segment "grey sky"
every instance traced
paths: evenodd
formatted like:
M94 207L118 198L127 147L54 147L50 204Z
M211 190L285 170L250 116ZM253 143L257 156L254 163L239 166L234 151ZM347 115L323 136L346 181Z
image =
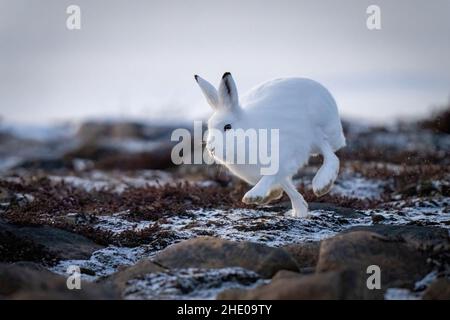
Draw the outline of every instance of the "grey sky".
M450 0L417 1L407 0L276 1L272 0L249 1L197 0L120 1L102 0L44 0L40 1L0 0L0 115L8 121L37 122L105 116L111 117L124 116L144 119L197 117L210 112L192 77L196 73L216 84L224 71L232 71L241 93L262 81L281 76L301 76L315 79L328 87L337 100L341 114L378 121L388 121L394 117L413 117L423 115L434 105L447 102L450 92ZM79 32L66 30L66 7L71 4L80 5L82 12L82 28ZM366 27L366 9L371 3L381 6L382 31L369 31Z

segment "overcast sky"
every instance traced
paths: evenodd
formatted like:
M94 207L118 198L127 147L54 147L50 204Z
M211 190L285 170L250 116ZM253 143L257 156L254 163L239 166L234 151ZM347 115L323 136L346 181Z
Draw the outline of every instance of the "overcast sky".
M225 70L232 72L241 93L259 83L274 77L299 76L311 78L325 84L335 97L342 115L377 121L388 121L400 117L414 117L424 115L434 106L448 102L450 90L450 0L417 1L409 0L331 0L327 1L247 0L164 0L152 1L70 0L0 0L0 115L5 121L40 123L58 120L76 120L89 117L120 116L144 119L175 118L191 118L208 115L210 111L193 79L196 73L216 84ZM381 7L382 30L370 31L366 28L366 9L372 3ZM81 30L69 31L66 27L66 9L71 3L81 6Z

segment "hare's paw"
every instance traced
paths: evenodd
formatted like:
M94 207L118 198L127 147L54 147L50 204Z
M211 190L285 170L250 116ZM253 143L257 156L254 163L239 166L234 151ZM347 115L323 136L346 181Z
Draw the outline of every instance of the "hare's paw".
M260 190L256 188L253 188L247 192L242 199L242 202L246 204L262 204L266 202L267 201L267 197L265 193L260 192Z
M312 184L314 194L318 197L320 197L328 193L331 189L336 179L338 174L339 166L333 165L323 165L319 170L313 179Z
M318 197L320 197L328 193L331 189L334 183L334 179L315 179L317 180L313 181L313 190L314 194Z
M330 191L338 175L339 169L339 160L333 152L333 150L326 140L324 140L321 146L321 152L324 159L323 165L320 168L314 177L312 183L313 191L317 197L323 196Z
M283 189L281 188L273 188L275 189L271 189L268 195L266 196L264 204L267 204L273 201L275 201L281 199L283 196Z
M287 215L288 215L295 218L306 218L309 216L308 211L308 207L306 206L301 206L303 207L294 208L289 211L288 211Z
M292 207L293 207L291 211L289 211L289 215L296 218L307 218L308 216L308 205L301 195L300 197L292 199Z
M300 219L308 218L308 211L304 212L293 209L292 209L288 211L286 215L296 218L302 218Z

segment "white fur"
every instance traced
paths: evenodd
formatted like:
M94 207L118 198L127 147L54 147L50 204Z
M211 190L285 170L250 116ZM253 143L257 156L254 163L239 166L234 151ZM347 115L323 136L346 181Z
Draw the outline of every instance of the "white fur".
M254 186L243 198L243 202L261 204L269 202L280 197L280 188L286 192L291 200L293 208L292 215L298 217L307 217L307 204L292 182L292 176L303 166L308 162L310 155L321 154L325 160L312 182L314 192L319 197L330 190L338 174L339 168L339 161L334 152L345 146L345 139L335 101L326 88L312 80L301 78L284 78L268 81L256 87L239 99L237 89L231 74L227 73L223 76L218 92L208 81L196 76L196 80L207 99L215 111L208 123L208 128L222 130L225 124L231 124L233 129L279 129L279 171L274 175L261 176L260 171L261 165L232 164L220 159L234 174ZM213 150L215 145L208 139L206 148Z

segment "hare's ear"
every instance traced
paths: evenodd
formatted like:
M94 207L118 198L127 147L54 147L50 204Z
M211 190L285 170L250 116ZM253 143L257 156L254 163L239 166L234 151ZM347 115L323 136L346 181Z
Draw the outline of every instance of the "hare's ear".
M219 102L218 95L216 88L211 84L207 81L197 75L194 75L195 79L202 91L207 101L213 109L217 109L218 107Z
M232 76L228 71L223 76L220 84L219 91L219 101L220 105L230 109L234 109L238 107L239 102L238 101L238 94L236 86Z

